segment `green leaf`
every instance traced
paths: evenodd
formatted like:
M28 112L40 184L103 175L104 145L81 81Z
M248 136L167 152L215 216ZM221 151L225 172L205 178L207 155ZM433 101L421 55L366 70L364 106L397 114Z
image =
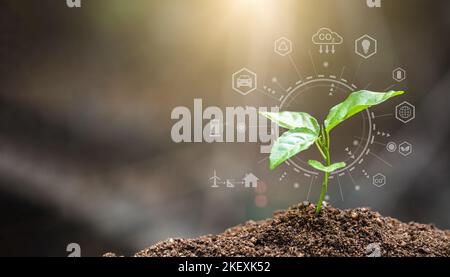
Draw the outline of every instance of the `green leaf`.
M335 163L329 166L326 166L321 163L321 162L314 160L309 160L308 163L309 165L318 170L323 172L327 172L330 173L342 168L343 168L347 165L346 164L345 162L341 162Z
M314 133L306 128L296 128L285 132L282 136L280 136L274 144L271 150L270 159L270 169L273 170L285 161L298 153L307 149L313 144L318 137L318 134Z
M279 125L281 127L289 130L299 128L305 128L309 130L314 134L319 135L320 130L320 126L315 118L307 113L301 112L292 112L285 111L276 113L270 112L260 112L260 114L268 118Z
M361 91L353 92L341 103L333 107L330 111L325 121L326 131L329 132L340 123L363 110L372 106L377 105L391 98L404 93L404 91L390 91L385 93L363 90Z

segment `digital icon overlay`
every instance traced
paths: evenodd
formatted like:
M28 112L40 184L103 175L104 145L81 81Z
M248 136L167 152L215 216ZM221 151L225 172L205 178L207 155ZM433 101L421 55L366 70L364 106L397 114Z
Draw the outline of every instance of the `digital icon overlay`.
M232 88L236 91L243 95L246 95L253 91L257 89L257 74L250 70L245 67L232 74Z
M411 155L413 151L413 147L412 144L406 141L403 141L399 146L399 153L405 157Z
M399 68L394 69L392 75L393 79L398 82L401 82L405 80L406 78L406 70L402 69L404 68L397 67Z
M319 46L319 53L322 54L335 54L336 52L336 46L342 44L343 42L343 37L329 28L320 28L312 37L312 42L317 45Z
M378 174L374 175L372 181L373 185L378 186L376 187L381 187L385 185L386 183L386 176L380 173L376 173Z
M355 40L355 53L364 58L365 59L367 59L371 57L377 53L378 49L378 44L377 40L370 36L366 34L361 37Z
M230 178L229 178L222 180L217 174L216 169L213 170L213 175L209 179L212 184L211 185L212 188L218 188L222 186L224 186L227 188L234 188L238 185L240 185L244 187L245 188L257 188L260 179L257 176L250 172L245 174L245 175L241 180L237 180Z
M407 123L411 121L415 118L415 106L410 103L406 101L405 101L400 104L396 106L395 113L395 118L404 123Z
M288 39L285 37L281 37L274 42L274 52L281 56L285 56L290 54L291 52L292 54L292 42Z

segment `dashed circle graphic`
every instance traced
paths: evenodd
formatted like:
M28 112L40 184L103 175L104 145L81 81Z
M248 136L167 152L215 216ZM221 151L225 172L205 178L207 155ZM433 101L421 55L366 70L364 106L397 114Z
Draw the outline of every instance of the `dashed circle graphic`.
M281 111L287 105L287 101L297 93L301 93L303 88L309 88L310 85L321 84L340 86L345 89L350 93L357 90L357 86L353 84L349 84L347 80L342 78L338 78L333 75L328 76L322 75L317 75L316 77L312 76L306 77L305 80L300 80L295 83L295 86L287 88L287 95L281 100L280 109ZM374 141L374 136L371 132L376 128L372 121L374 116L368 108L364 111L367 115L363 124L366 124L366 120L368 126L365 137L366 142L365 142L362 150L355 159L345 167L330 174L333 175L343 176L349 171L353 171L357 165L360 165L364 160L364 156L369 154L370 150L370 146ZM301 173L308 177L312 175L319 175L319 172L304 167L296 162L291 158L284 163L293 168L294 172Z

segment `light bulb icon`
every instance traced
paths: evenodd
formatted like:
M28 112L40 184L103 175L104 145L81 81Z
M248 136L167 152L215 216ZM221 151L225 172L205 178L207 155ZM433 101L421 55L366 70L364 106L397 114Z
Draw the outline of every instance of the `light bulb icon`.
M377 40L370 36L366 34L355 40L355 53L365 59L367 59L371 57L377 53Z
M371 41L367 39L365 39L362 41L362 45L364 54L366 54L366 56L369 52L371 44Z

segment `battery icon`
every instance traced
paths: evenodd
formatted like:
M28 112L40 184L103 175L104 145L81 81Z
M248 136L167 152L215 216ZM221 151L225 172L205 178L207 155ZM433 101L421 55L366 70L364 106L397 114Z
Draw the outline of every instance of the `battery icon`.
M395 81L400 82L406 79L406 71L402 68L396 68L393 72L392 76Z

